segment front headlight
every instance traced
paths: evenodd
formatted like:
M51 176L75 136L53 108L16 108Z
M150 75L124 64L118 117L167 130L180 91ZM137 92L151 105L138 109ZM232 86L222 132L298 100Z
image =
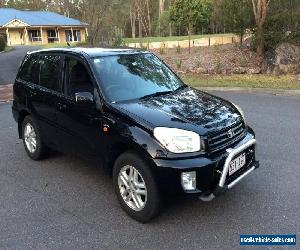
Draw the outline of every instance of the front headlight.
M240 108L242 107L240 107L234 103L232 103L241 115L244 121L245 121L245 114L243 110Z
M201 150L201 144L200 137L197 133L190 131L174 128L160 127L156 127L154 130L154 137L167 149L171 152L176 153L181 153L196 152Z

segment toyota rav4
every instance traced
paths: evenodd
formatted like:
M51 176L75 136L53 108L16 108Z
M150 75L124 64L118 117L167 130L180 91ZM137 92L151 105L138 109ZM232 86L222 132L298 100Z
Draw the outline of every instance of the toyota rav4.
M23 139L25 149L29 157L37 161L46 156L49 149L77 155L108 169L111 174L116 195L123 209L132 217L141 222L147 222L158 213L162 203L162 192L176 190L183 193L197 195L202 201L208 201L225 191L231 188L259 166L255 156L256 141L254 132L245 122L243 111L236 105L223 99L193 88L187 85L165 64L150 52L132 49L72 48L42 50L28 53L22 62L14 84L14 99L12 107L13 114L18 126L19 137Z

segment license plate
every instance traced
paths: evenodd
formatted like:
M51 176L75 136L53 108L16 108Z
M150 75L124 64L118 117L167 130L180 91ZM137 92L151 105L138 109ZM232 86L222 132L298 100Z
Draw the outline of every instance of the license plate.
M229 175L231 175L237 171L245 165L246 161L246 156L244 152L243 154L242 154L230 162L229 167Z

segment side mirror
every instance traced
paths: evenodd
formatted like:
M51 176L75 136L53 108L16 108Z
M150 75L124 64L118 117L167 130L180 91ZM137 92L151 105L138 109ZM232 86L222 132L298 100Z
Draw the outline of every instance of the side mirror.
M79 93L75 93L75 99L76 103L81 104L89 104L94 103L94 97L92 93L88 92L77 92Z

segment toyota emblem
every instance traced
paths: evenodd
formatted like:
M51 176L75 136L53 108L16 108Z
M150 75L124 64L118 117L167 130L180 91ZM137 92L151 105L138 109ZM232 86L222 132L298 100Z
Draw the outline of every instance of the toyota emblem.
M228 130L227 134L228 138L232 138L234 135L234 133L232 129Z

